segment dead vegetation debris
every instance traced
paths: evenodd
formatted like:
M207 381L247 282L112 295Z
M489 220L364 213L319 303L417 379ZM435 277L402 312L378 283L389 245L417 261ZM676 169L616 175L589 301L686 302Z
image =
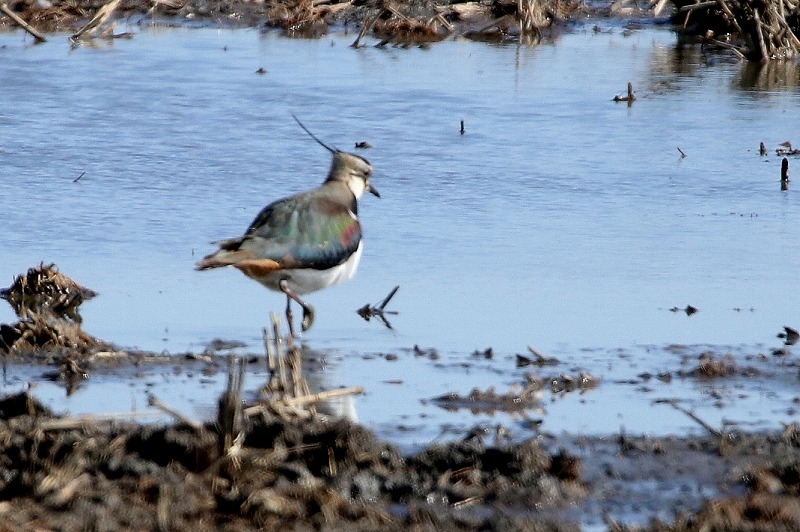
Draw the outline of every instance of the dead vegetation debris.
M708 1L686 0L671 0L677 9L673 17L673 22L682 26L685 32L700 36L705 42L732 51L740 57L763 62L776 59L790 59L796 57L800 51L800 9L800 3L796 0L718 0Z
M113 0L106 2L99 0L49 0L18 0L9 4L8 10L12 15L0 18L0 24L17 24L35 32L73 31L72 40L76 45L81 39L110 38L130 35L114 33L114 21L135 16L206 20L237 26L279 28L292 37L322 37L333 27L355 28L359 35L353 44L356 48L367 34L379 40L378 46L392 45L397 46L423 45L456 35L484 40L524 39L528 42L538 42L542 32L557 22L567 20L590 9L585 3L569 0L493 0L489 2L449 2L438 0L423 2L412 0L391 1L331 0L278 0L271 2L256 2L245 0Z
M16 277L9 288L0 290L0 297L6 300L11 305L18 317L25 318L33 315L50 314L65 319L80 323L82 319L78 313L78 307L85 301L95 297L97 293L79 284L67 276L59 272L57 267L52 263L47 265L41 263L36 267L30 268L27 272Z
M698 358L698 365L690 370L680 370L676 373L681 377L691 377L703 379L710 379L731 377L738 376L750 377L761 374L757 369L750 367L740 367L733 356L729 353L721 356L718 356L711 352L704 352Z
M396 529L415 526L468 530L504 520L521 530L531 517L516 514L526 507L557 505L580 495L580 461L562 452L551 457L535 440L498 449L473 441L436 446L406 458L395 447L378 441L370 431L346 421L298 420L278 417L266 412L248 418L239 437L227 447L219 446L223 433L220 424L155 426L101 422L47 426L56 418L29 396L23 393L0 400L0 496L5 524L13 529L51 528L66 529L185 529L191 527L226 529L270 529L302 527L342 527L353 530ZM482 510L466 514L458 510L477 505ZM518 510L505 512L496 504L512 505ZM547 529L566 529L554 524Z
M532 373L525 374L525 382L511 386L507 392L503 393L496 392L494 387L490 387L485 390L475 388L466 396L453 392L432 398L431 402L446 410L455 411L462 409L468 409L474 414L504 412L526 416L528 411L545 412L541 400L546 390L554 395L563 394L578 390L583 393L594 388L599 384L599 379L585 372L580 372L575 376L565 373L544 377L540 377Z
M15 324L0 324L0 351L5 361L14 356L32 357L56 366L60 369L47 377L66 381L74 385L88 376L85 366L86 358L98 351L111 349L110 344L97 339L84 331L78 308L83 302L96 296L95 292L81 285L62 273L52 264L41 264L18 276L10 287L1 291L0 296L8 301L20 319Z

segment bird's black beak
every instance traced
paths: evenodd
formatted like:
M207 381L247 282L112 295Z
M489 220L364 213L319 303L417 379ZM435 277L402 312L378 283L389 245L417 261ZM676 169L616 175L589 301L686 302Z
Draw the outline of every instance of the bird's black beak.
M368 183L366 188L368 192L379 198L381 197L380 194L374 186L370 183Z

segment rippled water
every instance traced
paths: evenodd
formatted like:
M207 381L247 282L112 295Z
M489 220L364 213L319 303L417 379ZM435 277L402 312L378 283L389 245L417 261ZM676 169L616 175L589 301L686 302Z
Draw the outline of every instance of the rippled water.
M0 34L0 241L4 250L0 273L7 281L40 261L55 262L63 272L101 293L82 310L87 331L123 346L177 352L200 350L213 337L246 340L257 353L270 310L283 311L284 300L234 271L194 272L192 263L213 249L211 241L239 235L263 206L274 199L319 184L327 169L330 155L307 137L289 116L293 111L324 141L350 151L361 140L375 147L361 153L373 163L383 200L366 196L359 207L367 243L358 276L351 282L308 297L317 310L316 325L304 338L312 348L332 353L331 385L364 384L370 395L357 401L361 419L390 433L401 423L428 426L411 439L430 440L431 422L471 424L465 414L451 416L417 399L494 385L501 391L521 378L512 357L531 345L566 362L558 371L585 369L609 382L678 364L663 348L669 344L707 345L745 357L781 345L776 335L784 325L800 325L800 305L796 293L800 248L797 190L780 191L778 143L797 139L798 70L786 65L758 71L679 44L673 32L652 26L627 34L609 22L597 33L578 25L552 43L531 47L450 40L425 49L349 48L354 36L337 34L318 40L297 40L251 30L134 28L135 38L71 50L65 36L35 47L21 32ZM545 424L550 430L674 432L693 426L685 417L662 406L654 420L648 397L636 403L634 390L604 394L603 388L549 404ZM709 406L707 414L775 426L790 417L780 407L793 397L791 382L764 392L758 382L749 384L753 403L724 413ZM394 331L360 320L355 309L381 300L396 285ZM670 397L697 392L701 384L668 384L656 391ZM639 98L631 107L610 101L632 81ZM440 351L440 360L415 359L409 350L415 344ZM492 345L495 361L476 363L469 355ZM701 310L691 317L667 310L690 304ZM15 320L9 307L0 305L0 323ZM389 352L399 355L397 363L371 357ZM758 156L760 141L770 149L770 156Z

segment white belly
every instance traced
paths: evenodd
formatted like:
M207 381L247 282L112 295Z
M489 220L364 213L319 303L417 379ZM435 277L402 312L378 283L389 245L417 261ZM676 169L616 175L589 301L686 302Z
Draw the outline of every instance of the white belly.
M363 242L360 242L357 249L346 262L327 270L305 269L291 269L279 271L264 277L256 278L257 281L274 291L280 291L279 284L282 279L287 279L288 286L296 295L304 295L351 279L355 274L363 249Z

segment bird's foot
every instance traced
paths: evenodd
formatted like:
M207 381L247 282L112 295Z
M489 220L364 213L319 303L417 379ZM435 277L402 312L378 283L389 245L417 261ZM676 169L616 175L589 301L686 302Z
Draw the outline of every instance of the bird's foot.
M313 324L315 313L313 308L311 305L305 304L303 307L303 318L301 324L301 328L303 332L305 332L310 329Z

